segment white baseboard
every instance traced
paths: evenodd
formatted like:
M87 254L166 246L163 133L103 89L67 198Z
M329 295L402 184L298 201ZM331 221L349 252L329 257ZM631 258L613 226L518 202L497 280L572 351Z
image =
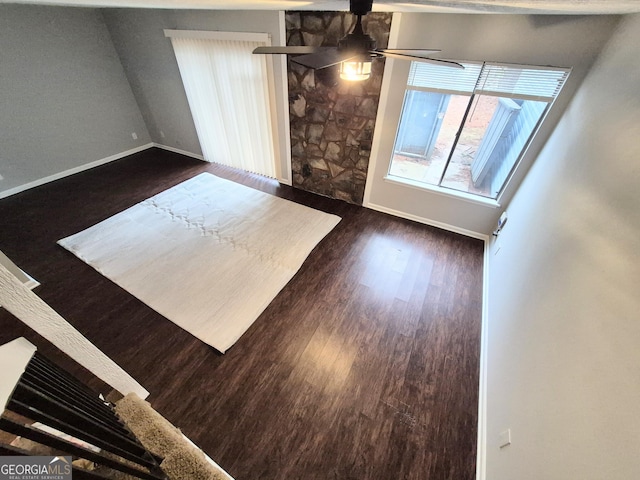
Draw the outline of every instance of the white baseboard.
M421 223L464 235L472 238L476 238L485 241L485 244L488 240L488 235L472 231L441 222L436 221L410 214L372 203L368 203L365 207L378 211Z
M487 431L487 382L488 360L488 345L489 311L488 305L489 297L488 287L489 283L489 266L490 242L488 238L485 242L483 264L483 292L482 305L481 338L479 380L478 425L476 471L476 480L486 480Z
M0 192L0 199L5 198L32 188L37 187L56 180L111 162L150 148L155 144L149 143L108 157L107 157L61 172L16 187Z
M203 155L197 154L180 149L173 147L157 143L153 143L152 146L155 147L166 150L171 152L176 153L204 161L204 159Z

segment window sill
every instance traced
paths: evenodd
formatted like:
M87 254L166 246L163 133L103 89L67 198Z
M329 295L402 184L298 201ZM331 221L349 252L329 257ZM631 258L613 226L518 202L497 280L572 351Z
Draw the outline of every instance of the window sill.
M391 175L384 176L384 181L390 183L436 194L459 200L492 208L499 208L500 204L494 199L487 198L476 195L444 188L427 184L404 178Z

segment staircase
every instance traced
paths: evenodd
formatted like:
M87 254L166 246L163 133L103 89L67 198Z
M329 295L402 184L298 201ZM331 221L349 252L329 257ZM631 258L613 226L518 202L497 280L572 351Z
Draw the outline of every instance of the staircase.
M129 394L114 405L104 399L61 368L38 353L33 345L22 337L0 347L0 405L2 412L0 419L0 455L23 456L39 455L71 457L73 480L84 479L207 480L234 480L230 476L149 405L134 394Z

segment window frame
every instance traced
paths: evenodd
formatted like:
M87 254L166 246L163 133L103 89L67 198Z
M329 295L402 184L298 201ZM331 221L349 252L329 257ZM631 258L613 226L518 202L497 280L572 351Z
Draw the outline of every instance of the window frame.
M402 106L395 136L387 173L384 178L387 181L446 195L451 195L464 200L487 205L499 205L499 201L519 167L531 144L536 137L557 98L566 84L572 69L568 67L546 66L513 64L501 62L477 61L460 61L461 64L475 68L480 67L474 87L470 90L452 89L415 85L410 84L416 76L413 65L423 63L418 61L413 61L407 76ZM547 102L546 106L531 131L500 187L494 195L491 191L486 195L461 190L448 186L442 185L455 152L456 147L465 127L465 123L474 103L475 97L484 95L499 98L504 98ZM450 147L448 156L439 178L437 185L399 176L391 173L400 128L405 110L405 101L410 90L457 95L468 95L469 99L453 141ZM547 73L555 71L561 73L561 81L553 90L553 95L530 95L519 93L513 93L497 90L486 90L487 75L491 75L491 69L502 69L519 70L528 75L537 70ZM485 75L486 68L490 72Z

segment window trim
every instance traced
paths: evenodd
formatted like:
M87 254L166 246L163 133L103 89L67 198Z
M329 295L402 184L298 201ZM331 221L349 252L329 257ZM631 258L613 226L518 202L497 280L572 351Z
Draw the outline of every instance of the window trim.
M265 42L269 47L271 44L271 36L269 33L239 32L215 31L189 30L163 29L165 37L172 38L204 39L215 40L228 40L235 41L258 42Z
M397 176L391 174L387 174L382 178L385 182L423 191L427 191L435 194L464 201L466 202L493 208L500 208L501 204L497 199L482 196L445 187L437 186Z

